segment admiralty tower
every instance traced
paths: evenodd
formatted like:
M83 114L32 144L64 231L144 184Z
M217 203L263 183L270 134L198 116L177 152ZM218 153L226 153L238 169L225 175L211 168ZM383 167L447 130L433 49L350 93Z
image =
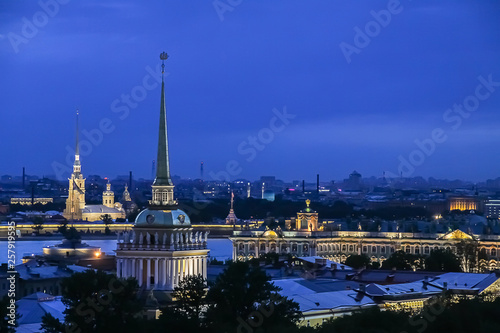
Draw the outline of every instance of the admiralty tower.
M178 204L174 197L174 185L171 179L169 159L166 107L165 102L164 63L168 56L164 51L160 56L162 63L162 78L156 175L152 187L152 200L150 200L148 208L140 212L136 219L132 230L119 236L116 253L117 263L117 275L124 278L133 277L137 279L140 287L150 290L160 290L169 291L178 285L179 281L187 276L201 274L205 279L207 275L207 257L209 250L207 246L207 232L193 232L189 216L183 211L179 209Z

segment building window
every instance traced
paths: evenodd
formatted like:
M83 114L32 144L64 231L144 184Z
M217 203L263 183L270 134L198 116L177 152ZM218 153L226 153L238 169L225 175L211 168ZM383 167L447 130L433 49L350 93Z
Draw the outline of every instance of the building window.
M377 251L377 250L376 246L372 246L372 253L376 253Z
M385 253L386 249L385 246L382 246L380 250L382 250L379 252L384 253Z
M353 252L354 250L354 249L353 245L349 245L349 252Z
M416 247L415 248L415 254L419 254L420 252L420 250L418 246Z
M367 246L363 246L363 253L366 253L367 251Z
M266 246L265 243L261 243L260 246L260 251L265 251L266 250Z
M425 246L424 249L424 254L429 254L429 249L430 251L429 246Z
M494 248L492 249L491 250L491 256L496 256L497 254L497 252L495 248Z
M346 245L344 245L346 244L342 245L342 251L345 252L346 252Z
M411 250L410 246L406 246L406 253L410 253L411 251Z

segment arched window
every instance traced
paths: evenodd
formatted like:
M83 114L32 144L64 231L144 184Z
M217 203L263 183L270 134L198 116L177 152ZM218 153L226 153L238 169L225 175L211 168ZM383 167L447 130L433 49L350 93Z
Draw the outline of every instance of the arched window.
M354 246L353 245L349 245L349 252L353 252L354 250Z
M266 244L265 243L261 243L260 246L260 251L265 251L266 249Z
M429 246L425 246L424 249L424 254L429 254L430 249Z
M377 251L377 250L376 246L372 246L372 253L376 253Z
M495 248L492 248L491 251L491 256L495 257L497 254L497 252Z

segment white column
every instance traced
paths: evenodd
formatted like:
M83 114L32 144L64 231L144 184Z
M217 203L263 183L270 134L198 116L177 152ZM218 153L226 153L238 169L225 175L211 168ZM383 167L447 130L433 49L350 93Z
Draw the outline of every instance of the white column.
M151 259L145 259L147 260L147 264L146 281L146 288L149 289L150 289L150 284L151 278L150 280L151 264Z
M179 268L180 274L178 276L178 282L179 284L182 279L183 279L184 275L185 263L185 259L179 259L179 263L180 269Z
M138 277L139 287L142 287L143 283L143 259L139 259L139 272Z
M171 283L172 275L172 258L168 258L170 259L166 259L166 285L167 289L171 289L172 281Z
M198 269L197 274L202 274L202 257L199 257L198 260Z
M206 263L207 259L206 257L202 257L201 260L201 273L204 279L206 279Z
M167 281L167 258L164 258L162 261L162 278L161 283L162 289L165 289Z
M117 259L117 277L120 278L122 277L122 271L121 273L122 267L121 269L122 263L122 259Z
M178 281L178 274L179 276L178 270L179 272L178 263L178 259L174 259L173 262L173 273L172 277L173 281L173 287L175 287L177 285Z
M154 280L155 284L155 288L158 288L159 284L159 260L157 257L155 260L155 275Z

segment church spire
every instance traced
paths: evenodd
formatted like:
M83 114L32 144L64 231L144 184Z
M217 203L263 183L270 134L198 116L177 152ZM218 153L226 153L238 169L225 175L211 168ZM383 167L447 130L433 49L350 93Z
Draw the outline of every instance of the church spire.
M171 179L169 165L168 142L165 98L164 78L164 62L168 57L167 53L164 52L160 54L160 58L162 61L162 80L161 95L160 118L158 144L156 176L152 185L152 199L150 202L150 208L157 209L162 209L177 205L177 203L174 197L174 186Z
M75 159L73 168L73 172L77 175L81 172L81 166L79 150L79 111L77 108L76 113L76 134Z
M79 157L79 111L77 108L76 113L76 140L75 155L78 155Z
M162 61L162 75L161 98L160 114L159 135L157 158L157 164L156 177L152 186L156 185L163 186L161 185L174 186L171 180L169 164L168 139L167 130L166 112L165 99L164 76L164 62L168 57L167 52L160 53L160 58Z

